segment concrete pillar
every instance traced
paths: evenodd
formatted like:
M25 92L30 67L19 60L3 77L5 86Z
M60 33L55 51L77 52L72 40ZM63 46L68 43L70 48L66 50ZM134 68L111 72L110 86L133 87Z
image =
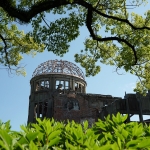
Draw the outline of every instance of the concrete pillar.
M130 112L129 107L128 96L126 99L126 103L127 113L128 115L127 122L130 122Z
M34 107L34 102L30 102L29 105L28 118L28 124L30 122L34 122L34 118L35 120L34 115L34 109L35 105Z
M54 90L55 88L55 78L53 76L51 79L51 84L52 88L50 89Z
M143 119L142 108L141 97L138 98L140 99L137 99L139 106L139 119L141 123L143 123Z
M41 117L40 116L39 111L39 101L38 99L37 108L37 118Z
M52 118L53 116L53 101L54 100L50 99L48 101L47 114L46 113L47 118Z
M75 90L75 83L73 78L72 81L72 89Z
M42 118L44 118L44 100L42 103Z

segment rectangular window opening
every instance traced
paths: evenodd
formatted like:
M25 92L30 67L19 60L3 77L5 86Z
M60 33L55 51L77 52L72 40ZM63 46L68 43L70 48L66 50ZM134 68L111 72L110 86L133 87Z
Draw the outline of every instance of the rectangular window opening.
M60 86L62 90L63 88L64 90L64 81L62 80L56 80L56 86L55 86L57 90Z
M69 81L65 81L65 89L69 89Z
M82 92L82 86L83 85L79 84L79 92Z
M45 88L48 89L49 87L49 81L45 81Z
M78 87L78 83L76 81L75 83L75 91L77 91Z
M41 89L45 89L44 88L45 84L44 86L44 81L41 81Z
M62 86L62 88L60 89L64 89L64 81L60 81L60 83Z
M39 117L42 118L42 114L40 114Z
M55 88L57 89L59 84L59 80L56 80L56 84Z

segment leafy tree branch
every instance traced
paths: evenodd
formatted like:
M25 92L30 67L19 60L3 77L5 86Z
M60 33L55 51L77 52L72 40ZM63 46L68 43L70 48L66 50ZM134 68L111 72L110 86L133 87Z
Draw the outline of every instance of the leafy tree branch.
M100 38L96 35L95 35L93 30L92 27L92 21L93 15L92 8L89 7L88 10L87 16L86 25L89 31L91 36L93 39L93 40L102 41L111 41L115 40L119 42L123 42L129 46L132 50L134 54L135 60L134 64L132 65L136 65L137 61L137 58L136 51L133 45L131 45L131 43L124 39L122 39L118 37L112 37Z
M100 15L106 18L112 19L118 21L126 23L132 28L135 30L143 29L147 29L150 30L150 27L145 26L141 27L137 27L132 24L128 19L125 19L114 16L108 15L104 13L103 13L97 9L96 9L98 6L99 4L100 6L99 1L96 6L97 7L93 7L91 3L86 2L86 0L54 0L49 0L39 1L36 3L35 3L27 10L20 9L15 6L12 2L12 0L1 0L0 3L0 7L1 7L12 17L19 19L20 21L25 23L29 23L31 19L35 17L38 14L45 11L50 10L48 9L59 8L60 6L64 6L70 4L77 4L82 6L89 10L91 9L91 11L95 12Z
M86 27L91 35L84 41L85 49L80 51L81 53L75 55L75 60L81 64L81 66L85 68L87 76L92 75L96 75L100 70L100 66L99 62L105 64L114 66L118 69L123 68L125 71L140 77L140 83L137 83L136 91L145 91L150 89L150 41L150 10L141 15L134 13L134 8L142 6L146 0L137 0L130 2L126 0L33 0L35 1L27 0L17 0L17 4L15 0L0 0L0 19L1 17L0 26L0 41L2 45L0 51L2 54L2 48L7 54L10 66L17 66L22 58L21 53L29 54L30 53L42 52L44 48L60 56L69 51L70 42L76 39L80 34L80 27ZM18 19L21 24L31 24L33 30L25 34L18 30L14 24ZM62 15L52 22L52 15L56 14ZM0 57L1 63L4 64L8 64L8 61ZM8 40L2 38L6 35ZM45 18L49 15L49 21Z

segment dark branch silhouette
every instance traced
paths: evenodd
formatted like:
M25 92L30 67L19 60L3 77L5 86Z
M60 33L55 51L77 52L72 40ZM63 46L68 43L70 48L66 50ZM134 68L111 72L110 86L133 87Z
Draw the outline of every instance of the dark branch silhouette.
M9 69L10 68L8 56L7 47L7 43L5 38L0 34L0 38L1 38L5 46L4 45L4 50L6 61L8 65Z
M64 6L69 4L77 4L82 6L88 9L92 9L90 10L106 18L112 19L114 20L123 22L129 25L132 29L137 30L142 29L146 29L150 30L150 27L142 26L144 27L137 27L132 24L129 20L121 18L115 16L111 16L103 13L99 10L98 10L91 5L93 4L90 4L87 2L83 0L73 0L73 2L72 3L68 0L46 0L38 2L31 6L28 10L24 10L16 7L13 5L12 6L11 0L0 0L0 7L1 7L12 17L16 18L22 22L27 23L29 23L32 18L36 16L36 15L40 13L51 9L61 7L59 6Z
M138 58L137 60L137 58L136 51L133 45L126 40L124 39L122 39L118 37L112 37L100 38L96 35L95 35L91 25L92 25L92 19L93 15L92 8L89 7L87 15L86 25L90 33L92 38L95 40L100 41L110 41L114 40L119 42L123 42L129 46L132 50L135 58L135 61L133 65L136 65L137 63Z
M130 26L133 30L141 30L145 29L150 30L150 27L145 26L141 27L137 27L132 24L128 19L125 19L114 16L109 15L104 13L100 10L97 9L97 4L98 6L99 2L97 3L96 7L92 6L93 5L89 3L84 0L73 0L73 2L72 3L68 0L46 0L38 2L32 5L30 8L26 9L23 10L23 9L18 8L18 6L14 6L11 1L12 0L0 0L0 7L1 7L12 17L16 18L20 21L24 23L29 23L31 19L35 17L36 15L48 10L55 8L59 8L61 6L65 6L69 4L75 4L82 6L87 9L87 16L86 25L89 31L91 36L94 40L101 41L114 41L122 42L129 46L132 50L134 55L135 60L133 64L134 65L136 65L138 60L136 53L135 47L128 41L126 39L122 39L121 37L114 36L116 37L109 37L101 38L97 36L94 32L92 28L92 21L93 13L95 13L105 18L112 19L116 21L123 22ZM45 22L44 18L42 18L44 21Z

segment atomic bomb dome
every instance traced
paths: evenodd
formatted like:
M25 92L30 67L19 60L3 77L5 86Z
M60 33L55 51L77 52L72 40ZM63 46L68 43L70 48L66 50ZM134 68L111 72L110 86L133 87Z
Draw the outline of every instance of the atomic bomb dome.
M90 127L99 118L104 119L108 114L112 115L113 114L117 114L118 111L122 114L128 114L128 118L127 121L129 121L131 116L133 116L129 114L139 114L140 121L143 122L142 115L150 115L150 93L146 97L136 94L125 94L125 98L123 99L119 97L113 97L110 95L94 94L86 93L86 87L87 85L84 76L84 74L80 68L74 64L70 62L61 60L49 60L43 63L42 63L37 67L33 73L32 78L30 81L31 89L29 99L28 123L36 122L36 118L53 118L58 121L62 121L73 120L76 122L81 123L87 119Z
M78 77L84 80L85 79L83 71L77 66L74 64L70 62L61 60L49 60L45 62L40 64L35 70L33 73L32 77L39 76L37 75L50 74L64 74Z
M28 123L30 122L34 122L36 117L44 118L45 117L49 118L54 117L55 102L59 102L53 97L58 96L64 96L72 92L74 97L76 93L81 93L85 94L86 92L86 84L87 86L84 76L84 74L80 68L74 64L70 62L61 60L49 60L43 63L42 63L37 67L33 73L32 78L30 81L31 89L29 99L29 106ZM73 99L70 103L67 99L68 95L65 100L66 100L65 104L63 104L65 108L70 109L73 107L74 110L79 110L79 104L77 100Z

